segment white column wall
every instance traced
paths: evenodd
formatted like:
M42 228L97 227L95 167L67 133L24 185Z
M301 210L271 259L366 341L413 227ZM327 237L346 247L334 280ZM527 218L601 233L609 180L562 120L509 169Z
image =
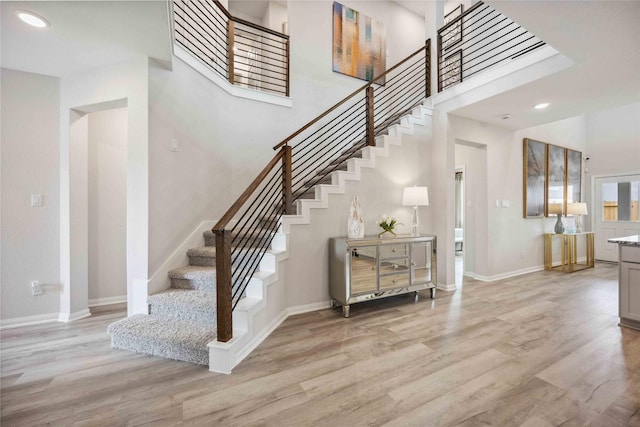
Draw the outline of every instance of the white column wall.
M128 313L146 312L148 252L148 169L148 58L141 57L135 60L80 75L61 78L60 145L61 188L60 233L60 272L62 288L60 298L60 320L72 320L87 313L88 300L87 283L73 283L71 272L72 263L70 234L72 227L78 226L71 221L71 211L76 207L70 199L70 153L69 148L71 113L72 108L84 112L97 111L127 105L129 129L128 135L127 188L127 273Z
M0 72L1 146L1 264L1 318L4 327L5 321L23 323L57 319L59 304L59 185L58 133L59 99L59 78L50 77L2 68ZM31 296L31 280L44 282L44 295ZM31 194L43 195L42 207L31 207Z

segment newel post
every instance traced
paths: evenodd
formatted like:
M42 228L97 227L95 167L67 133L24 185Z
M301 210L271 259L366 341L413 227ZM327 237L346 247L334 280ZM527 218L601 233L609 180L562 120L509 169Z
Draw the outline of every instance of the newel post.
M282 161L282 185L283 201L282 199L283 207L283 213L286 215L294 214L293 209L292 184L292 147L288 145L284 145L282 148L283 152Z
M232 314L232 281L231 258L231 232L228 230L214 230L216 243L216 292L217 314L217 341L222 342L227 342L233 337Z
M372 86L368 86L366 90L366 146L375 146L375 142L374 109L374 89Z
M227 23L227 46L228 68L228 76L229 82L233 85L235 80L234 77L235 72L234 65L235 60L233 46L234 48L234 22L230 18Z

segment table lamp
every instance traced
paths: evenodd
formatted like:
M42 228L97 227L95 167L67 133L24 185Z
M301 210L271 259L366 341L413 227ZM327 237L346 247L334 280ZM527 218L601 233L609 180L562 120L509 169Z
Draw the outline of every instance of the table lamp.
M414 210L412 236L419 236L418 228L419 224L418 214L417 210L418 206L428 206L429 204L428 191L427 187L422 187L415 186L404 188L403 193L402 206L413 206Z
M586 203L578 202L574 203L568 203L567 210L567 215L575 215L576 233L582 233L581 222L581 216L588 214Z

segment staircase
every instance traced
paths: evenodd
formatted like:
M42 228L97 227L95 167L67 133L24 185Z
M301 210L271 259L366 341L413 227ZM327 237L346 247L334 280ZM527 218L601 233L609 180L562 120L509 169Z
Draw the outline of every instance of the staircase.
M414 134L414 125L424 125L431 114L431 110L421 104L389 128L387 134L376 137L376 146L349 150L349 156L342 155L331 167L332 171L322 178L323 172L319 172L317 183L303 191L303 195L295 202L296 214L284 216L277 232L270 236L271 243L260 263L259 271L254 273L242 298L233 313L233 339L226 343L216 342L216 259L215 236L209 229L203 233L204 246L192 248L187 251L189 265L168 271L171 288L148 297L149 314L137 314L111 324L108 328L113 348L142 353L209 366L210 370L228 373L286 318L286 314L267 324L261 321L266 305L267 287L279 283L278 264L288 258L287 245L290 226L296 224L311 224L311 209L327 209L329 202L329 194L344 194L347 181L360 181L361 168L375 168L376 157L387 157L391 145L401 145L403 134Z

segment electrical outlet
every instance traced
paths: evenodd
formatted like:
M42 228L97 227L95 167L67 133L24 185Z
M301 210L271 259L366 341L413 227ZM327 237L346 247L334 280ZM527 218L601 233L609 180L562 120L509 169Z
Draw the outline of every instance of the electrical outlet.
M32 281L31 284L32 295L34 296L37 295L42 295L43 293L43 283L42 283L39 281Z

